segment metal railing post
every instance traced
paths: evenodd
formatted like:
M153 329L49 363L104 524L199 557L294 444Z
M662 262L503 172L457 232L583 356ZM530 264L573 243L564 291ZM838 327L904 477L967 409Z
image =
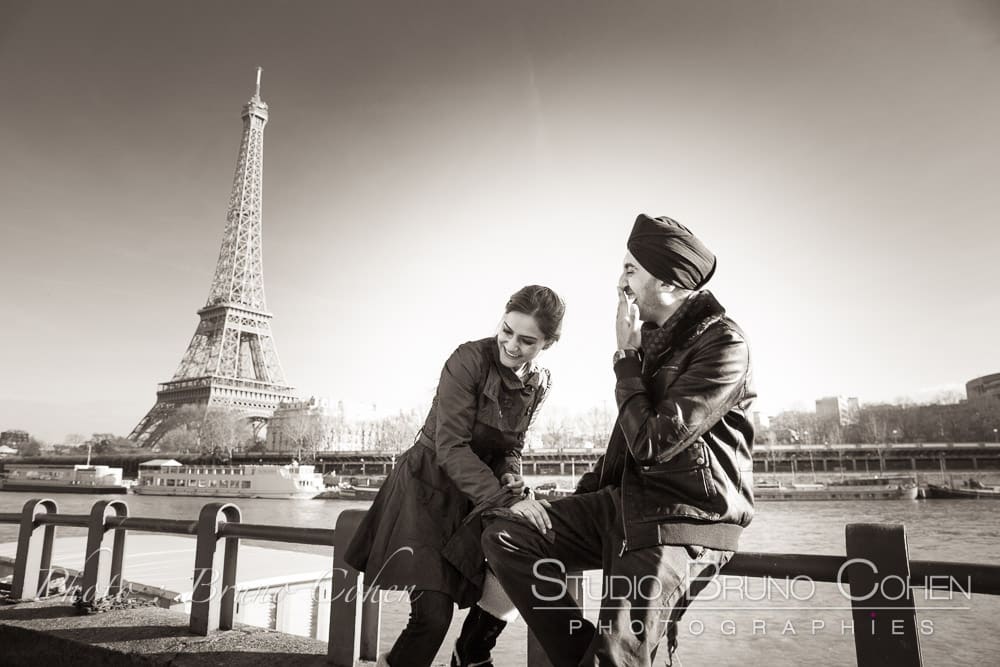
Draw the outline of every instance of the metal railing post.
M529 628L527 644L527 666L532 667L552 667L552 664L534 633ZM583 571L569 571L567 575L567 590L574 600L583 608L585 579Z
M360 656L363 612L363 575L344 561L344 554L360 523L365 514L364 510L344 510L339 515L335 528L332 579L331 577L331 603L328 645L328 661L336 667L354 667Z
M110 516L127 517L128 513L127 505L124 501L113 500L111 501L99 501L92 506L89 519L81 597L82 604L92 604L105 597L118 594L121 589L123 560L125 547L126 529L115 529L110 540L106 526L106 519Z
M845 565L852 602L857 667L879 667L883 665L898 667L921 667L921 662L913 599L910 592L910 570L904 526L889 524L849 524L846 528L846 548L848 559Z
M56 526L52 525L41 526L36 524L36 517L40 514L57 514L57 506L55 501L48 499L30 499L23 506L20 523L11 593L13 599L35 599L46 594L50 576L51 558Z
M239 537L225 538L224 556L217 548L220 522L241 523L241 512L237 506L229 503L209 503L204 506L199 514L190 620L190 630L195 634L206 635L215 630L232 628L235 602L235 587Z

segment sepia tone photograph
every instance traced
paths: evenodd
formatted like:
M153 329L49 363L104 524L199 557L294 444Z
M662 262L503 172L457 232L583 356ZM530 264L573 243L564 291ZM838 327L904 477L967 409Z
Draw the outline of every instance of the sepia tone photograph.
M0 556L0 665L307 665L419 667L991 665L1000 651L1000 355L996 353L1000 172L1000 4L994 0L501 1L228 1L0 0Z

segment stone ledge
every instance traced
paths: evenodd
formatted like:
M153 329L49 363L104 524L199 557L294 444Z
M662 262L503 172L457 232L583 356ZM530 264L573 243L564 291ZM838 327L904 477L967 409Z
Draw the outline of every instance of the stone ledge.
M326 665L327 646L325 642L246 625L237 625L233 630L216 632L206 637L190 634L187 614L151 607L119 610L90 615L78 615L67 598L0 606L0 642L3 665L63 665L84 666L169 665L188 666L229 665L271 667L277 665L298 667Z

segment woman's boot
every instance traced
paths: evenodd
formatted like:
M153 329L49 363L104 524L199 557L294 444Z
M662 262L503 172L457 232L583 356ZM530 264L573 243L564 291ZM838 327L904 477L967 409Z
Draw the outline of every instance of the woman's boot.
M498 637L508 623L493 616L475 604L470 610L464 622L452 654L451 667L489 667L493 666L491 651L495 646Z

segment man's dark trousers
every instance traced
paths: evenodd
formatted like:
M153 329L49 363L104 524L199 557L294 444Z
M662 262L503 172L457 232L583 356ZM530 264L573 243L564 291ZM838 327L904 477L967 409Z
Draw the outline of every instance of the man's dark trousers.
M677 624L689 604L733 554L692 545L650 547L622 552L624 538L619 490L611 486L596 492L571 496L553 501L548 511L553 527L546 537L521 520L500 517L491 521L483 533L483 545L489 564L555 667L585 665L622 665L646 667L654 660L659 642L666 633L671 658L676 647ZM584 618L578 603L569 595L565 572L602 568L605 583L597 628Z

